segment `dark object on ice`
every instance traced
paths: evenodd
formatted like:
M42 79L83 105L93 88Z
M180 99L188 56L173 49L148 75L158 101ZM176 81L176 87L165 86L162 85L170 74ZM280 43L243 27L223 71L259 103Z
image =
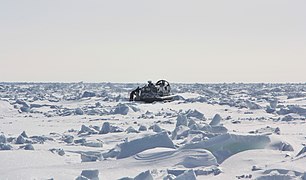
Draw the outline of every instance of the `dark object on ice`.
M173 100L173 96L170 96L170 92L171 88L169 82L165 80L160 80L155 83L154 85L151 81L148 81L148 84L143 87L142 88L138 87L130 93L130 101L142 101L147 103L151 103L155 101L164 101Z

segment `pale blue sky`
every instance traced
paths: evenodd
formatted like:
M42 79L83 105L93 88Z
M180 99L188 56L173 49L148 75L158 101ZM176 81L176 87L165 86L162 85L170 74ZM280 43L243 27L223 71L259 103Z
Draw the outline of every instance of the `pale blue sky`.
M217 0L209 1L155 0L149 1L139 0L135 1L117 0L106 1L98 0L34 0L6 0L2 0L0 4L0 81L50 81L69 82L73 81L98 82L141 82L149 80L167 79L172 82L306 82L306 0L258 0L254 1L238 0Z

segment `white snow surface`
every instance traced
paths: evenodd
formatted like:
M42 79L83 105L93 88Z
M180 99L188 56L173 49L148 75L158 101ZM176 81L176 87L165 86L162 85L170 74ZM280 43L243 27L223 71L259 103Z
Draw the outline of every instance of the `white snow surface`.
M271 179L275 180L290 179L306 180L306 84L172 84L172 93L180 96L177 100L169 102L157 102L149 104L145 103L128 101L128 93L141 84L89 83L1 83L0 98L0 179L85 179L89 177L93 179L172 179Z

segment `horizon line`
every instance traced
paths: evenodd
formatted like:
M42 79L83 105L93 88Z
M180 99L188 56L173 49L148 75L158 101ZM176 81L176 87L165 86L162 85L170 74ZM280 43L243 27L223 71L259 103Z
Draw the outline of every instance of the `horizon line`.
M138 84L147 83L147 81L143 82L133 82L125 81L127 82L117 81L100 81L102 82L94 81L1 81L0 84L75 84L79 83L90 84L105 84L109 83L116 84ZM302 82L301 81L289 82L284 82L286 81L280 82L267 82L269 81L264 82L254 81L255 82L238 81L220 82L222 81L210 82L181 82L171 81L168 83L175 84L306 84L306 81Z

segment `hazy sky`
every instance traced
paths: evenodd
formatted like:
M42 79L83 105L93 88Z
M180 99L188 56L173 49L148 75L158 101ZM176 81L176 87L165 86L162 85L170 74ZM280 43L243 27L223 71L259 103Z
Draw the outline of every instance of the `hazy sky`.
M98 82L143 82L149 80L167 79L172 82L306 82L306 0L300 0L200 0L196 1L190 0L153 0L149 1L143 0L85 0L2 0L0 4L0 81L52 81L69 82L73 81Z

